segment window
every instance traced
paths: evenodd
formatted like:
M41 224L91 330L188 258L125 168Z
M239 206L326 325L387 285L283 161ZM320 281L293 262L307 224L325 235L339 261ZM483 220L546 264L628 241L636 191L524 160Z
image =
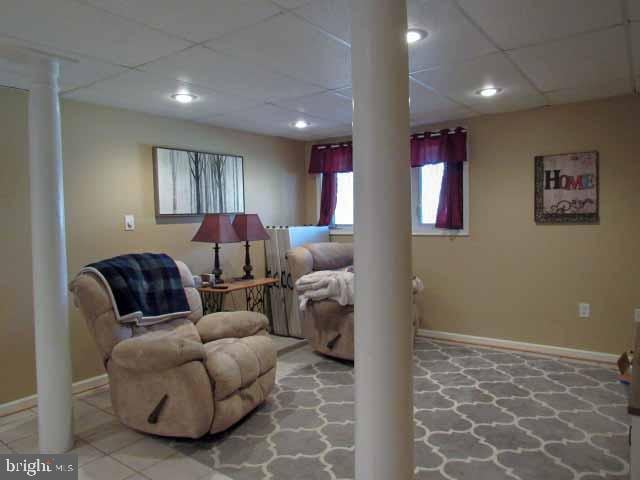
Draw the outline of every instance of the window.
M435 225L442 182L442 178L444 171L444 163L432 165L426 165L417 169L418 171L419 189L418 210L417 214L419 223L423 225Z
M352 171L347 173L337 173L337 200L333 223L338 226L342 225L349 226L353 225L354 212L353 201L353 175Z
M469 190L468 175L468 163L464 164L463 176L464 210L464 230L451 230L438 229L435 226L444 169L444 164L440 163L411 169L412 181L412 224L414 234L433 235L468 235L469 207L468 194ZM337 227L341 227L348 231L353 224L354 213L353 208L353 173L337 173L337 201L333 224Z

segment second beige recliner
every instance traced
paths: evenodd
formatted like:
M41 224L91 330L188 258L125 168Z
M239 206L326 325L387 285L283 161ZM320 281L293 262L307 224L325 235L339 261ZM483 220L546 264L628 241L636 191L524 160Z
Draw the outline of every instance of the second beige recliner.
M318 352L330 356L347 360L354 360L354 310L353 305L342 306L333 300L328 299L309 302L302 316L302 326L303 336L309 340L313 349ZM314 271L329 270L339 270L353 265L353 245L349 243L313 243L287 251L287 260L293 283L303 276Z
M220 432L232 426L265 400L274 386L276 369L276 350L267 333L268 320L264 315L251 312L224 312L202 316L202 304L191 273L184 263L176 261L191 311L190 316L143 327L118 322L106 286L93 274L88 272L77 275L70 286L76 304L83 315L94 338L108 374L113 408L116 414L125 425L137 430L158 435L197 438L209 433Z
M317 301L309 301L302 315L302 326L303 336L309 340L313 349L321 354L347 360L354 360L354 305L341 305L333 299L326 299ZM314 271L331 270L340 270L353 266L353 243L312 243L287 251L287 260L293 283L303 276ZM417 316L414 308L413 320L414 334L417 321ZM359 273L355 272L356 279ZM414 301L416 292L414 289Z

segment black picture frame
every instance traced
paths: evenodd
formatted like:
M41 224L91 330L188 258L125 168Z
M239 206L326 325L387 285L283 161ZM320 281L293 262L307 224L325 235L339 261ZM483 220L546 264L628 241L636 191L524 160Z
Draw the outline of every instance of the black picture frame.
M165 146L153 146L152 151L153 171L155 216L158 218L187 218L191 217L200 218L207 213L218 213L232 215L245 212L245 182L244 157L236 154L218 153ZM240 171L239 178L241 186L241 194L238 200L242 208L230 209L226 209L223 211L211 211L201 208L201 212L195 211L176 213L169 213L161 210L160 174L161 175L159 163L160 155L159 155L162 150L187 153L187 155L202 156L205 158L231 157L240 162Z

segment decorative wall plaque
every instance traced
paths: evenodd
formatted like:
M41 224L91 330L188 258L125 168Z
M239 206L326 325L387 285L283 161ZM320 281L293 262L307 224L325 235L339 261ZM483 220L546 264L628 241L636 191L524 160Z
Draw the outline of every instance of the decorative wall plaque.
M591 224L599 222L599 160L597 151L540 156L535 157L535 221L539 224L563 224L570 223Z

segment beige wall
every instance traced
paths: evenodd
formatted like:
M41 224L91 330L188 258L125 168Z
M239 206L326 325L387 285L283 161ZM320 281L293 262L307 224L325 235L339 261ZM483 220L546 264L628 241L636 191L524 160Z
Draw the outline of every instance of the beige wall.
M159 224L155 220L151 146L156 144L244 155L246 211L258 213L265 224L290 224L302 222L305 214L304 143L210 127L197 124L74 102L66 101L62 103L63 146L67 233L70 275L89 262L126 252L161 251L186 261L196 274L211 270L211 246L189 242L199 224L195 223ZM0 252L4 273L0 278L0 404L35 393L29 216L27 146L27 95L22 91L0 88L0 154L2 170L0 177L0 223L3 227ZM92 377L103 372L96 350L80 316L72 307L71 322L74 381ZM222 251L223 267L226 273L240 275L243 259L240 245L224 245ZM252 259L256 273L264 274L263 242L254 242ZM135 214L136 231L123 232L124 214Z
M447 126L463 123L469 130L470 192L470 236L465 238L413 237L414 271L424 279L426 289L420 300L423 328L466 334L613 353L629 348L634 308L640 305L640 96L628 96L607 100L467 119ZM601 225L567 226L557 225L537 226L533 220L534 176L534 155L595 150L600 152ZM577 318L578 302L591 302L592 314L590 319ZM307 221L313 221L316 206L313 191L307 195ZM350 237L335 237L340 241L350 241Z

